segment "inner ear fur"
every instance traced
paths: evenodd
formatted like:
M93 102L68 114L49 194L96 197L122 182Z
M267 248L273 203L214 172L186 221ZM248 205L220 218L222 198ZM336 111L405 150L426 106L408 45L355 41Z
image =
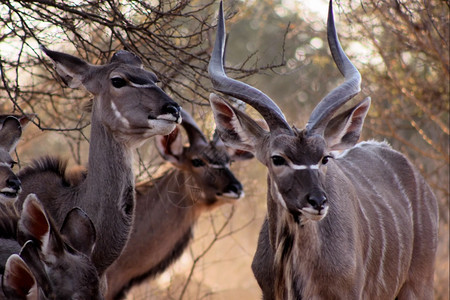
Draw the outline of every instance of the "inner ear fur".
M324 136L328 146L329 150L344 150L353 147L359 140L364 121L370 107L371 100L369 96L353 107L332 118L328 124L325 130Z
M4 293L7 299L26 299L28 295L32 288L36 285L36 281L32 273L27 265L19 255L13 253L8 259L5 266L5 270L4 275L2 279L1 285Z
M168 161L172 163L177 164L180 160L183 150L182 138L180 130L177 126L169 135L161 136L155 136L155 144L158 151L164 160Z
M20 122L17 118L12 116L8 116L4 121L0 129L0 147L3 147L6 151L10 153L14 151L15 147L21 136L22 132L22 128Z
M64 83L68 86L72 88L76 88L82 85L84 79L90 68L90 65L84 60L74 56L64 53L50 50L45 47L41 45L41 48L44 52L53 62L56 70L58 74Z
M260 125L244 112L235 108L230 104L216 94L212 93L210 96L210 103L213 111L216 124L216 129L220 137L225 144L230 147L236 149L247 151L255 154L258 147L258 145L267 133Z
M67 213L65 219L61 228L60 233L66 238L68 242L72 247L90 257L92 253L95 244L96 238L96 232L94 224L88 216L81 208L75 207Z

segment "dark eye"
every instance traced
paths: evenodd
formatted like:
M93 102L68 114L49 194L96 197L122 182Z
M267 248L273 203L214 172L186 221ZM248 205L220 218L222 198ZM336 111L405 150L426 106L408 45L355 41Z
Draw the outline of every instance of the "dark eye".
M111 80L112 85L116 88L120 88L126 85L127 83L123 78L119 77L113 77Z
M326 155L328 156L324 156L322 159L322 163L323 165L327 164L330 158L332 158L332 156Z
M191 162L194 167L200 167L205 165L205 163L200 159L192 159Z
M279 166L286 165L286 161L283 157L276 155L275 155L271 157L272 161L275 166Z
M10 164L10 168L13 169L14 167L17 163L18 162L12 161Z

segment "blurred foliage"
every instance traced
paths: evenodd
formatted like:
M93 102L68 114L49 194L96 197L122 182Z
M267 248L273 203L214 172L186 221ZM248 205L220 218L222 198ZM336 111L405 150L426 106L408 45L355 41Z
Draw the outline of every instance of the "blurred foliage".
M341 1L343 16L342 20L347 24L346 41L350 43L356 43L363 47L367 47L367 60L361 63L361 69L364 85L364 92L372 97L372 105L370 122L366 123L366 128L373 131L374 136L385 138L397 149L407 154L421 171L436 192L441 204L441 216L448 224L449 172L449 109L450 85L449 44L450 40L449 1L431 1L423 0L403 1L379 0L357 3L350 1Z

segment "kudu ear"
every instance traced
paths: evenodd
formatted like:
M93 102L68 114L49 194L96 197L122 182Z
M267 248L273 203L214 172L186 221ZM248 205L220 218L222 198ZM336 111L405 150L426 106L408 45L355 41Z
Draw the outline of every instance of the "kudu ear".
M37 115L33 113L31 114L26 114L22 115L19 119L20 124L22 128L22 131Z
M222 141L228 146L232 148L249 152L255 154L259 142L267 132L245 113L235 108L217 95L213 93L210 96L210 102L216 124L216 129Z
M19 243L22 243L28 240L34 241L40 248L40 250L44 256L55 255L59 255L64 252L64 244L61 235L54 229L56 228L51 218L46 214L45 210L35 194L29 194L24 202L22 212L18 224L18 235Z
M227 147L227 151L232 161L242 161L251 159L255 156L250 152L246 151Z
M24 261L28 267L31 271L38 285L46 295L50 295L52 288L44 265L41 259L39 248L32 240L28 240L22 247L19 255Z
M111 59L111 63L117 62L129 64L133 65L140 68L143 68L143 64L141 58L136 55L133 53L129 52L125 50L120 50L115 53Z
M95 244L96 238L96 232L94 224L88 216L81 208L75 207L66 215L65 219L61 228L60 232L63 236L67 238L68 243L74 248L90 257L92 253Z
M20 244L24 244L27 240L32 240L40 246L42 246L45 241L48 240L50 233L50 225L47 218L43 208L41 204L37 198L35 194L29 194L26 198L23 204L22 212L19 219L18 224L18 240Z
M19 255L13 253L8 259L6 263L5 268L4 274L2 280L2 286L3 292L7 299L27 299L27 296L31 294L34 287L35 293L38 293L36 280L27 265Z
M1 129L0 127L0 146L4 148L7 152L11 153L14 149L21 136L22 132L22 128L19 120L13 116L9 116L4 119Z
M41 45L42 51L53 61L56 70L58 74L66 85L72 88L76 88L82 85L84 79L86 74L90 67L88 63L81 59L77 57L68 54L50 50L45 47Z
M182 137L180 131L177 126L169 135L161 136L155 136L156 146L157 150L164 160L168 161L174 164L178 164L181 158L183 151Z
M368 97L353 107L332 118L329 122L325 130L324 136L329 150L344 150L353 146L358 142L364 121L371 103L370 97Z

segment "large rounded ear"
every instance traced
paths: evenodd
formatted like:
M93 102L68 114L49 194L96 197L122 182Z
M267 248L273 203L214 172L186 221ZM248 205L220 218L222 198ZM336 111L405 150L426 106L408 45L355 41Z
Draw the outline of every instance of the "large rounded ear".
M41 259L39 252L39 248L32 240L28 240L23 246L19 254L26 264L31 271L38 285L46 295L50 295L52 291L52 287L49 279L44 265Z
M24 202L22 212L18 224L18 239L20 243L30 240L34 241L40 248L40 250L44 256L48 257L52 256L59 257L64 254L64 243L51 218L46 214L45 210L35 194L29 194Z
M3 124L1 124L0 133L0 146L8 152L10 153L14 151L15 147L21 136L22 132L22 128L20 122L17 118L12 116L9 116L4 119Z
M65 219L61 228L60 232L66 239L69 244L74 248L90 257L95 244L96 238L96 232L94 224L88 216L81 208L75 207L66 215Z
M76 88L81 85L88 72L90 68L89 64L83 60L77 57L64 53L50 50L45 47L41 45L42 51L53 61L56 70L58 74L66 85L72 88Z
M31 296L33 292L36 293L38 292L36 280L27 265L19 255L13 253L8 259L5 266L5 270L1 283L3 292L7 299L30 299L26 296Z
M35 241L41 248L43 244L48 242L50 234L50 224L46 215L44 209L42 205L37 198L35 194L29 194L26 198L23 204L22 211L20 218L18 222L18 239L19 243L23 245L26 241L31 240Z
M353 147L359 140L364 121L370 107L370 97L369 96L353 107L332 118L327 125L324 134L325 139L329 150L344 150Z
M156 147L158 151L162 158L174 164L180 163L181 156L183 152L182 136L178 127L176 127L169 135L163 136L155 136L156 143Z
M259 144L267 133L261 126L245 113L235 108L217 95L213 93L210 96L210 102L216 124L216 129L220 137L226 146L245 151L255 154Z

